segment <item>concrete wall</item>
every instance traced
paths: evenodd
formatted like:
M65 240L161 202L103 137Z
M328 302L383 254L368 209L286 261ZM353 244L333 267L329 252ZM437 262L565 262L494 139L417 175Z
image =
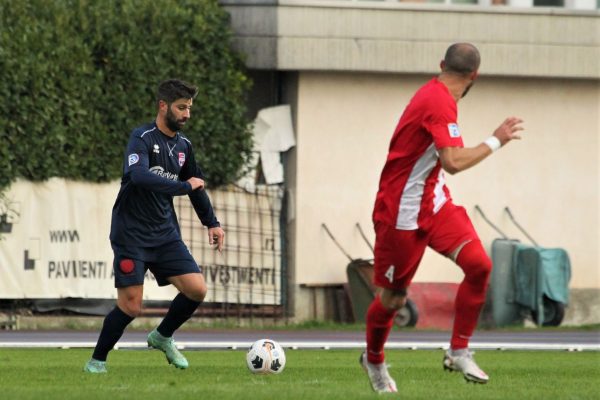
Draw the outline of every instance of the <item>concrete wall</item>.
M287 156L287 184L289 188L288 263L290 278L291 309L298 320L323 317L326 289L319 285L346 282L345 267L348 261L320 227L325 222L353 258L373 256L355 226L360 223L372 243L371 211L390 137L399 117L415 90L438 72L439 61L450 42L473 41L482 53L481 79L459 106L459 121L466 146L474 146L490 135L505 117L513 114L525 119L524 141L513 143L473 169L447 179L456 203L465 205L487 247L497 235L473 210L478 203L493 221L510 236L527 241L502 211L506 205L541 245L565 247L571 254L573 269L573 307L567 310L568 323L599 322L597 313L600 288L600 199L600 12L538 8L534 9L378 2L279 0L220 0L231 15L235 46L244 53L249 68L267 71L284 71L278 87L284 95L278 100L292 104L298 145ZM459 282L462 274L454 264L432 252L428 252L415 279L421 282Z
M237 47L247 55L247 65L251 68L285 70L373 71L415 73L436 73L439 57L451 42L468 41L478 44L486 62L485 75L599 78L600 74L600 14L597 10L582 11L541 8L529 9L505 7L456 6L436 4L412 4L388 2L314 1L290 0L222 0L221 2L230 13Z
M524 139L510 144L475 168L447 178L455 203L465 205L486 246L498 235L473 210L478 203L492 220L510 236L527 241L502 211L507 206L540 245L565 247L571 255L573 267L572 288L600 287L599 227L597 223L599 212L599 185L598 118L600 86L597 81L573 81L542 79L514 79L483 77L476 84L468 96L459 103L459 123L466 146L474 146L490 135L505 117L516 115L526 120ZM320 224L326 223L352 257L369 258L371 254L354 225L360 223L372 241L371 213L379 177L393 130L402 111L415 90L430 77L405 75L318 73L300 73L297 121L295 226L296 282L301 283L344 282L347 260L326 235ZM460 281L462 274L455 264L430 251L416 276L415 281L446 282Z

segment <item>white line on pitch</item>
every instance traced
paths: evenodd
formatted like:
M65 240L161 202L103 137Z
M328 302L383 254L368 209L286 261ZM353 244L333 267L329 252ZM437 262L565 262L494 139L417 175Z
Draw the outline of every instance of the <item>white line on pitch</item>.
M553 343L547 344L504 342L494 342L478 343L471 343L470 348L474 350L544 350L567 351L600 351L600 344ZM365 347L365 342L359 341L306 342L298 341L279 341L284 348L295 349L361 349ZM35 342L0 342L0 348L60 348L64 349L75 348L95 348L96 342L77 342L73 341L55 342ZM177 343L177 348L190 350L201 349L223 349L244 350L250 347L252 341L230 342L220 342L182 341ZM436 350L448 348L448 342L399 342L393 341L386 344L386 349ZM142 349L147 347L146 342L119 342L114 349Z

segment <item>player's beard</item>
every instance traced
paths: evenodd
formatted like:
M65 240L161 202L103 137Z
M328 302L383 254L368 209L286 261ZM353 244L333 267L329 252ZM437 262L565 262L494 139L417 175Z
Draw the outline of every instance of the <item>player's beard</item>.
M471 81L468 85L463 92L461 96L461 98L464 98L470 90L474 84L474 81Z
M184 126L187 119L183 119L177 120L177 119L171 110L170 107L167 111L166 117L165 121L167 126L170 130L174 132L178 132Z

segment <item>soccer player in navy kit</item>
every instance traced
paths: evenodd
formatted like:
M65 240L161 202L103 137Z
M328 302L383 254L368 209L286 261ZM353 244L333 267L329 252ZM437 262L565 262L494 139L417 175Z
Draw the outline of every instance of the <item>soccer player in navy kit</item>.
M141 312L145 271L149 269L154 275L160 287L171 284L179 290L162 322L148 336L148 345L164 352L169 363L180 369L188 368L188 361L177 349L172 338L174 331L190 318L206 295L207 287L200 268L183 242L173 205L173 196L188 195L198 217L208 229L209 243L221 251L224 243L224 232L215 215L210 201L204 189L204 177L195 160L191 142L179 132L190 117L190 111L198 88L179 80L168 80L159 84L157 98L158 113L155 121L135 129L131 134L124 159L124 170L120 190L113 208L110 239L114 254L113 266L118 297L116 306L106 317L92 357L84 367L84 371L94 373L106 373L106 360L108 353L118 341L128 324Z

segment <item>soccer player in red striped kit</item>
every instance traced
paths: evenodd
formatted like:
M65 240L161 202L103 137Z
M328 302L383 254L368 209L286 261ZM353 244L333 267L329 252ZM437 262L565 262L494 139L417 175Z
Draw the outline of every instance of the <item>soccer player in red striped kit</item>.
M492 264L464 208L454 205L444 179L444 171L454 174L474 166L513 139L520 139L521 119L510 116L495 130L491 136L475 147L464 147L457 120L457 102L466 95L478 76L480 56L476 47L467 42L450 45L440 65L441 73L418 90L404 111L392 137L386 162L382 172L373 214L376 237L374 272L374 283L381 289L367 311L366 350L360 357L360 363L367 373L375 392L397 392L396 384L387 371L383 348L393 324L395 313L405 304L407 291L427 246L454 261L463 270L465 277L459 287L455 302L455 318L449 349L442 360L444 369L461 372L467 380L485 384L489 378L476 364L468 347L470 338L476 326L485 295Z

